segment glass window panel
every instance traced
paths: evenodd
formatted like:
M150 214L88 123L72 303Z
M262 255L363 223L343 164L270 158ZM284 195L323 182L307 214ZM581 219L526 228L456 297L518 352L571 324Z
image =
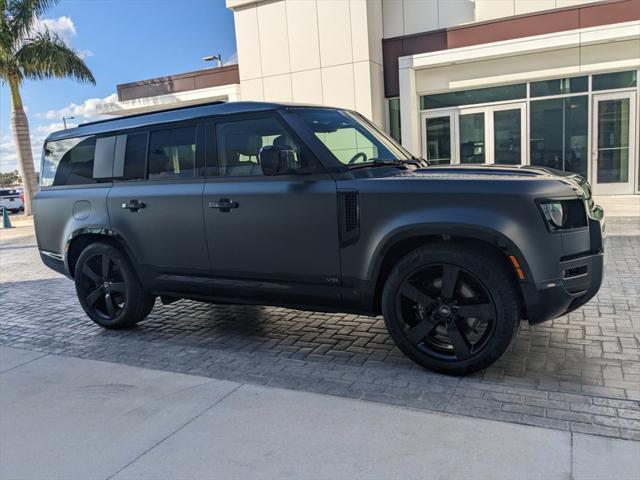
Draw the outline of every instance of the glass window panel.
M628 180L628 148L626 149L606 150L600 151L598 155L597 182L600 183L626 183Z
M449 115L444 117L426 118L427 152L427 159L433 164L447 164L451 163L451 124Z
M597 179L598 183L623 183L628 181L629 145L630 140L629 131L629 98L620 98L622 99L602 100L598 102L598 136Z
M530 102L530 157L532 165L541 166L578 173L586 177L587 173L588 117L588 96L561 98Z
M577 77L534 82L530 83L530 93L531 97L536 97L556 95L575 93L586 92L588 89L588 76L580 76L582 77Z
M592 90L602 90L635 87L637 84L637 71L627 71L625 72L618 72L596 75L593 76L592 81Z
M589 101L587 96L563 98L565 115L564 122L564 170L577 173L587 178L588 150Z
M304 169L311 173L315 165L308 155L302 155L302 146L283 127L278 121L271 117L221 123L217 125L217 144L220 175L227 176L260 176L264 174L260 164L260 151L263 147L274 146L290 149L295 153L288 167L293 174Z
M494 137L495 159L495 164L521 164L521 109L517 109L494 111Z
M149 174L148 179L158 180L176 178L190 178L194 176L195 169L196 131L196 127L184 127L167 130L156 131L151 133L149 145L149 165L148 170Z
M526 83L506 86L492 87L470 90L429 95L420 96L420 106L422 110L455 106L486 103L526 98Z
M459 116L460 145L460 163L485 163L485 124L484 119L485 115L482 113L464 114Z
M530 107L530 159L532 165L548 167L563 170L563 150L564 110L564 100L559 98L531 102Z
M399 98L394 98L389 100L389 126L390 134L392 138L399 142L401 141L401 130L400 107L400 103Z
M98 183L93 178L93 172L96 141L95 137L80 137L48 142L45 147L41 176L41 186L77 185Z
M132 134L127 135L126 145L125 150L123 180L141 180L145 178L145 166L148 134L146 132L142 133Z
M406 154L398 148L392 140L381 134L356 115L341 110L302 108L296 111L302 121L335 157L339 161L344 164L356 164L371 163L377 160L389 160L406 159Z

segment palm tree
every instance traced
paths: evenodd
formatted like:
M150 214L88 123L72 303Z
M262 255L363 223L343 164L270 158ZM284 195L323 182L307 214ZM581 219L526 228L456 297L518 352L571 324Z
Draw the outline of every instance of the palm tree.
M34 80L70 77L82 82L96 83L91 72L83 60L74 50L67 46L62 38L45 28L35 29L36 21L59 0L0 0L0 81L9 85L12 103L12 111L11 120L19 167L24 184L25 204L25 214L31 214L31 201L38 188L32 154L28 122L23 106L20 90L20 86L25 79Z

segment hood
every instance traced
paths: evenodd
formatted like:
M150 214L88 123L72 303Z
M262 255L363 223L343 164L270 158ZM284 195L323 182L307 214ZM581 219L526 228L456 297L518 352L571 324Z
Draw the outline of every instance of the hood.
M585 178L578 174L545 167L522 165L438 165L424 168L415 169L410 172L405 172L401 175L422 176L435 176L449 178L454 178L460 176L472 176L479 179L485 178L488 180L498 177L537 177L556 180L562 182L568 186L587 202L590 210L594 209L591 187Z
M437 165L417 170L420 174L437 174L441 175L446 174L457 175L461 174L470 175L511 176L542 176L550 178L562 178L581 177L577 174L545 167L518 165Z

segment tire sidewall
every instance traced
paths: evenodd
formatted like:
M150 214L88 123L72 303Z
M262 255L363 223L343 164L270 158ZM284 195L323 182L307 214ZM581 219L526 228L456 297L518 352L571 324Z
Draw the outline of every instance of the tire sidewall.
M443 373L461 375L470 373L486 368L500 358L512 341L520 322L518 295L512 280L499 258L484 251L464 245L453 244L422 247L408 254L393 269L384 287L382 299L382 309L387 329L400 350L417 363L429 369ZM470 272L483 284L495 305L496 313L494 332L480 352L465 360L445 360L429 355L407 340L402 323L397 312L398 290L405 278L421 268L438 264L453 264Z

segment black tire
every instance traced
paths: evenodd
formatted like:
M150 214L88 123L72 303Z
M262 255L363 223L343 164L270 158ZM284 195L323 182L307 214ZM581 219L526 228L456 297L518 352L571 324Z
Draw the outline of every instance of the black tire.
M111 329L122 329L132 327L147 316L153 307L154 297L145 292L129 259L117 248L110 244L99 242L90 245L83 250L78 259L75 269L75 284L79 302L86 313L94 322L103 327Z
M464 243L452 243L428 245L410 252L395 265L386 282L382 298L382 310L387 328L396 345L411 359L425 368L445 374L464 375L484 369L499 359L509 346L517 331L520 323L519 295L513 276L499 253Z
M20 209L13 209L9 211L13 214L17 214L20 213Z
M153 309L155 305L156 297L154 296L149 295L144 308L142 318L146 318L151 312Z

